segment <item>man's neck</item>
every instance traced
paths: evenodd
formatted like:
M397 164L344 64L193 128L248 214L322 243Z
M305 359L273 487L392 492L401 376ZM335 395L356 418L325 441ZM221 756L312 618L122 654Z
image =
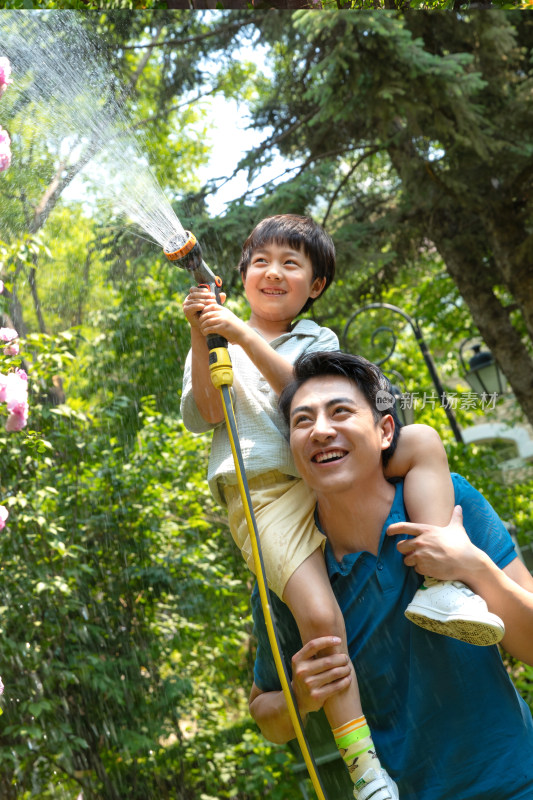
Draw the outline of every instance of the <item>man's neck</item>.
M318 516L322 529L327 536L337 561L341 560L346 554L362 551L367 551L377 556L383 526L389 514L395 495L395 487L383 478L371 487L362 486L344 493L334 493L330 492L326 495L318 495Z

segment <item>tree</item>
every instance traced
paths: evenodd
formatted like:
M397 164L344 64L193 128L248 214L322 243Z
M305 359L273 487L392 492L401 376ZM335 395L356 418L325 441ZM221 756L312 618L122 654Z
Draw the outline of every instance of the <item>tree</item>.
M216 83L197 66L207 37L212 48L224 50L238 27L222 19L222 25L209 26L201 16L163 13L157 17L116 13L89 19L83 14L62 14L56 11L44 16L6 12L0 21L3 51L11 57L14 81L3 107L15 145L17 165L0 184L4 238L10 245L14 240L40 233L64 194L75 180L91 195L92 217L100 202L102 221L120 204L120 189L113 189L112 175L126 187L122 192L135 191L135 178L147 175L146 160L153 167L155 188L159 178L170 200L198 186L194 168L206 158L206 147L190 127L201 122L202 112L198 103L204 93L222 92L231 95L245 90L251 70L228 60L227 66L219 71ZM38 289L41 253L34 247L28 260L15 259L10 265L8 288L12 301L10 311L15 325L22 335L27 331L19 295L26 277L40 331L48 330ZM154 58L154 47L167 39L180 46L179 59L170 51L159 61ZM87 248L98 246L99 234L88 236ZM160 189L160 201L166 197Z
M296 175L264 197L263 207L297 205L321 214L339 245L339 276L356 298L381 291L407 260L414 269L424 253L436 250L471 313L473 321L507 377L526 416L533 423L533 273L530 266L533 162L531 154L533 123L531 102L533 23L527 14L492 11L485 13L435 15L424 11L413 15L334 14L305 13L282 19L273 15L261 25L264 39L271 43L272 83L254 108L254 126L272 130L259 149L241 163L253 174L277 151L300 165ZM372 268L361 268L370 255Z

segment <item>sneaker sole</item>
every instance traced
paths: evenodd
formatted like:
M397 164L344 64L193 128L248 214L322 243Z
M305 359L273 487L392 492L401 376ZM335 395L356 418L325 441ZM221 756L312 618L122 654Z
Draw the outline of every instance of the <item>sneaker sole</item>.
M506 631L497 623L492 624L463 618L448 618L444 620L434 619L422 613L412 610L408 607L404 613L407 619L418 626L430 631L466 642L478 646L488 646L497 644L503 637Z

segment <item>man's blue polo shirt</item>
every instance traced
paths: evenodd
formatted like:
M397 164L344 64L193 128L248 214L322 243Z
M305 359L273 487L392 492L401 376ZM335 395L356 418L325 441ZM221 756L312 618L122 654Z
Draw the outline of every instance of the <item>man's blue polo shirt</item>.
M384 535L389 524L408 519L403 500L403 481L397 483L394 501L382 533L377 557L365 551L346 555L339 564L327 544L326 562L332 586L346 621L349 650L358 679L363 711L368 719L380 761L398 784L401 800L533 800L533 724L530 710L515 689L503 665L497 646L478 647L423 630L404 618L404 611L423 578L405 565L396 545L398 538ZM453 474L456 502L463 507L464 525L472 541L502 569L517 556L512 541L503 524L487 501L463 477ZM251 599L258 645L254 674L255 684L265 692L280 688L266 633L257 589ZM296 625L286 606L273 595L272 601L287 662L302 645Z

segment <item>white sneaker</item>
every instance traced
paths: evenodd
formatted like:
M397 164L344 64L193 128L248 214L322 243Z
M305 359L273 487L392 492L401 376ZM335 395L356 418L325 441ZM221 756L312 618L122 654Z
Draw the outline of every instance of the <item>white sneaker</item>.
M353 792L355 800L399 800L399 796L397 786L385 770L381 768L377 770L371 767L363 775L356 783Z
M459 581L439 581L426 578L405 611L405 616L415 624L421 627L471 644L483 646L493 645L501 640L505 633L504 623L498 616L488 611L485 601Z

